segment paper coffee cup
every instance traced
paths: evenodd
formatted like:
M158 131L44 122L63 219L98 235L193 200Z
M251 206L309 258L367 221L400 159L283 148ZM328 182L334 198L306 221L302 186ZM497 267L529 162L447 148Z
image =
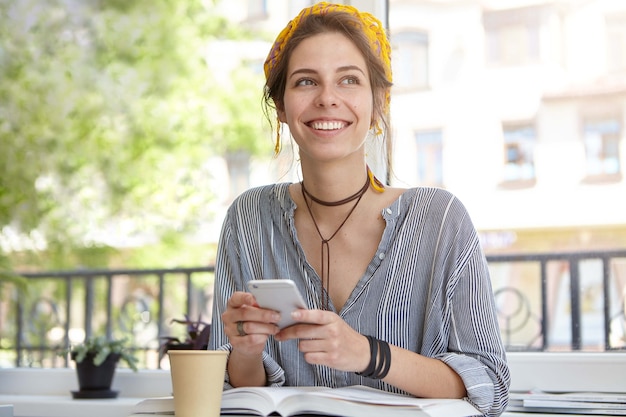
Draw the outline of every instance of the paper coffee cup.
M220 417L221 401L228 352L224 351L194 350L170 350L168 353L170 364L174 401L175 417Z

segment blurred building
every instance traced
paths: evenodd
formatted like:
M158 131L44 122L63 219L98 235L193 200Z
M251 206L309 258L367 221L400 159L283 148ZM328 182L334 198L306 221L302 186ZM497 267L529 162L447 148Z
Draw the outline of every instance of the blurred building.
M392 102L395 148L393 166L397 184L428 184L448 188L457 194L467 206L488 250L494 252L591 250L626 247L626 183L623 178L626 158L626 2L618 0L473 0L448 1L391 0L389 8L390 33L394 49L395 89Z
M363 0L346 2L373 13L388 25L393 49L394 85L392 100L393 150L391 184L399 186L432 185L449 189L459 196L468 208L488 253L537 251L592 250L626 247L626 132L626 1L617 0ZM272 40L290 18L315 1L234 1L223 2L224 12L239 22L267 32ZM239 188L280 180L297 180L297 173L284 174L293 161L288 149L279 161L253 163L249 181ZM261 63L270 45L255 50Z

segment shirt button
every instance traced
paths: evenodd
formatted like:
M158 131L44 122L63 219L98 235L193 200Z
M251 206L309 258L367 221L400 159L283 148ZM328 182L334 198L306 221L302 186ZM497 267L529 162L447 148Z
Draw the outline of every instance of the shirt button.
M386 209L387 214L392 214L392 210L389 208Z
M380 252L378 256L380 260L383 260L385 258L385 254L384 252Z

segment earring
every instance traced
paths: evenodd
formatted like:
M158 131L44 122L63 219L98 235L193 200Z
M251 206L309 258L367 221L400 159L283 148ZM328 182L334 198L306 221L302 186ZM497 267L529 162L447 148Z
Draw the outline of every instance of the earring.
M275 156L276 156L280 153L281 147L280 133L281 129L281 123L279 118L277 116L277 124L276 139L274 151Z
M371 127L373 130L375 136L378 136L382 134L382 130L380 126L379 125L378 121L375 121L372 125Z
M368 165L367 167L367 174L369 178L370 184L377 192L381 193L385 191L385 185L379 180L378 180L369 167Z

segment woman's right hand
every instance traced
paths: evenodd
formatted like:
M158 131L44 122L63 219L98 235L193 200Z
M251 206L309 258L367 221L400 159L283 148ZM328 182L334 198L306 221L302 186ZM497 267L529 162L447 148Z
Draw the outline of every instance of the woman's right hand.
M234 293L228 301L226 310L222 314L222 320L225 332L229 340L233 350L244 355L259 355L261 354L270 335L275 335L279 330L276 324L280 318L279 314L275 311L261 308L257 304L254 296L250 293L238 291Z
M262 354L268 337L277 333L279 329L276 325L280 318L278 313L274 311L260 308L252 294L245 292L235 292L227 302L227 306L221 317L224 324L224 330L232 347L227 366L230 384L235 387L240 386L266 386L267 379L262 359Z

